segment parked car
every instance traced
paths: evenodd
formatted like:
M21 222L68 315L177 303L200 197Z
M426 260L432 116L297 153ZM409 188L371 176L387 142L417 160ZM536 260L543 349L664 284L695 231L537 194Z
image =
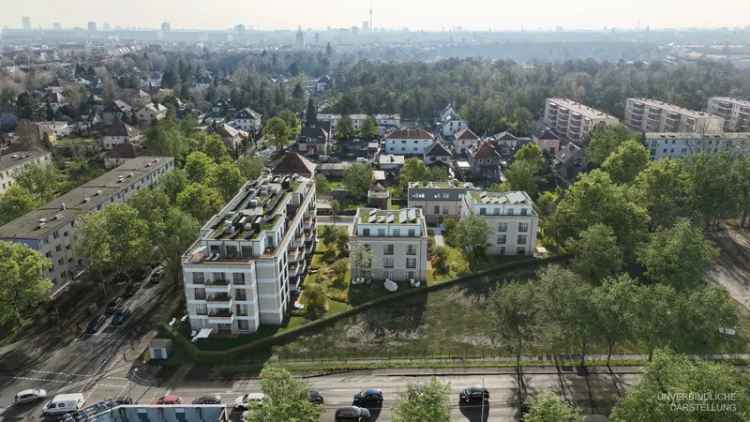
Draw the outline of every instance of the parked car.
M79 393L74 393L70 394L63 394L57 395L51 400L44 404L42 411L43 415L57 415L79 411L85 402L84 396Z
M324 399L321 393L317 391L311 389L308 393L308 398L309 402L314 403L312 404L320 405L324 404Z
M169 394L159 398L156 403L156 404L165 405L173 405L182 404L182 398L178 396Z
M104 315L100 315L95 317L91 320L87 326L86 330L86 334L92 335L96 333L106 320L106 316Z
M123 302L123 301L122 297L118 297L109 302L105 310L105 314L109 316L110 315L114 314L121 306Z
M118 310L113 314L112 319L112 325L117 326L121 325L126 322L130 315L131 314L129 310L125 309L120 309L122 310Z
M29 390L24 390L17 393L14 398L14 404L22 404L29 403L46 398L47 394L46 390L40 389L27 389Z
M474 386L463 389L460 393L459 396L461 402L469 403L479 401L484 401L489 400L490 395L488 390L484 387L478 386Z
M383 395L382 390L378 389L371 388L366 390L361 391L354 396L353 401L353 406L362 407L378 407L382 405L383 401Z
M200 405L217 404L221 404L221 398L218 394L214 396L202 396L192 401L192 404Z
M335 413L335 422L370 422L371 418L370 413L368 409L355 406L346 407L337 409Z
M239 410L245 411L249 409L251 403L255 402L259 402L265 399L265 394L261 393L248 393L238 397L234 401L234 409Z

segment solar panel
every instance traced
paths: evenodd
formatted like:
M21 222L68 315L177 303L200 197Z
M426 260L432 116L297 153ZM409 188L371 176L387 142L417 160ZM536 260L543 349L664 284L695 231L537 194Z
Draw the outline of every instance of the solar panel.
M407 218L407 211L405 210L401 210L399 214L399 221L404 223Z
M386 222L385 221L385 216L381 215L380 214L377 218L377 222L380 223Z
M377 217L376 215L371 215L368 220L369 223L374 223L376 221Z
M371 216L377 213L377 209L373 209L375 208L369 210L369 215L371 215Z
M409 209L408 212L408 220L411 222L415 220L416 220L416 210L414 209Z
M393 223L395 218L396 217L392 214L389 214L387 217L387 223Z

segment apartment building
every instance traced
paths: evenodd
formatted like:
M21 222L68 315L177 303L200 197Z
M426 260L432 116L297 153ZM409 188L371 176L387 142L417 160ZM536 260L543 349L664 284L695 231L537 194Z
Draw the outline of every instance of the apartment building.
M750 132L750 101L726 97L713 97L708 100L707 112L724 118L724 130L728 132Z
M609 125L615 125L619 123L618 119L610 115L572 100L565 98L548 98L545 103L544 124L555 131L558 135L567 140L581 144L588 142L588 137L592 130L598 127Z
M0 156L0 194L2 194L10 188L15 183L16 179L28 166L35 165L47 165L51 164L51 153L44 151L35 151L22 151L10 153Z
M644 133L644 145L649 149L652 159L656 160L665 158L676 159L699 153L717 153L724 152L734 155L750 155L750 133L725 132L708 134L692 133Z
M418 155L422 156L434 142L435 138L431 133L421 129L401 129L390 132L385 136L384 147L384 152L387 154L412 155Z
M444 218L451 218L460 219L463 201L463 196L469 191L479 190L470 183L455 181L430 181L428 182L413 182L409 184L407 197L408 199L408 207L421 209L428 224L439 224Z
M427 275L427 258L428 236L426 222L422 210L415 208L409 208L398 210L383 210L372 208L359 208L354 219L353 233L350 239L350 246L352 250L362 247L371 251L372 257L369 268L360 268L355 261L351 263L353 277L363 277L376 280L410 281L426 281Z
M219 334L249 334L257 331L260 325L281 325L288 314L292 293L297 290L307 270L308 263L315 246L315 180L296 175L266 175L246 183L233 199L201 228L199 238L181 258L188 316L193 330L208 328Z
M73 247L76 231L81 218L89 213L98 211L112 203L124 202L136 192L154 185L160 177L174 168L174 159L170 157L149 157L145 156L129 160L115 169L99 177L0 227L0 240L8 241L24 244L46 256L53 263L48 276L55 286L55 291L76 278L85 267L85 263L74 254Z
M487 243L486 254L491 255L532 255L535 249L535 245L538 229L538 217L535 211L533 202L527 193L519 191L498 193L494 192L486 192L470 191L463 197L462 218L474 215L484 219L488 224Z
M640 98L629 98L626 103L625 116L625 125L631 129L643 132L679 132L702 133L717 133L723 131L724 121L721 117L704 112L691 110L657 100Z

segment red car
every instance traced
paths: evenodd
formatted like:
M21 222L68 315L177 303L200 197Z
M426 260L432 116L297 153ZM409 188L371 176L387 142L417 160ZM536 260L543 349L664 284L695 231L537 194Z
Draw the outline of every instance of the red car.
M182 398L178 396L174 395L165 395L157 400L156 404L165 405L175 405L182 404Z

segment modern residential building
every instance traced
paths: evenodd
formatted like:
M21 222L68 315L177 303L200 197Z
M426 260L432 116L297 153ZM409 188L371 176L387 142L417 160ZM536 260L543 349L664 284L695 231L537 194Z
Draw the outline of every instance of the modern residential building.
M387 154L412 155L423 155L428 148L432 145L435 139L432 134L422 129L401 129L390 132L385 136L384 147L384 152Z
M726 97L713 97L708 100L707 112L724 118L724 130L730 132L750 132L750 101Z
M463 196L462 219L472 215L482 217L488 224L487 243L486 254L491 255L533 255L538 229L538 217L535 211L533 202L527 193L519 191L511 192L489 192L469 191Z
M554 129L557 134L566 140L578 143L587 143L589 135L591 131L598 127L618 124L619 120L615 117L567 98L548 98L545 103L544 124L548 127Z
M643 132L679 132L702 133L717 133L723 131L724 121L721 117L704 112L691 110L672 104L653 99L637 98L628 98L626 102L625 117L625 125L631 129Z
M58 290L76 277L85 267L85 263L75 255L72 249L76 231L81 217L100 210L112 203L124 202L136 192L154 185L160 177L174 168L174 159L170 157L158 157L145 156L130 160L113 170L0 227L0 240L8 241L24 244L46 256L52 263L48 276Z
M231 416L231 406L224 404L183 404L173 405L134 404L130 405L121 405L111 408L83 408L87 415L86 422L229 422L235 420Z
M659 133L644 133L645 146L649 149L652 159L656 160L664 158L676 159L699 153L715 153L726 152L732 155L750 155L750 133L743 133L731 132L706 134L694 133Z
M416 208L409 208L398 210L383 210L372 208L359 208L354 218L353 233L350 239L350 249L365 248L369 250L372 257L369 268L361 267L352 259L352 276L376 280L409 281L426 281L427 275L427 257L428 237L427 228L424 216L421 210ZM353 252L352 257L357 256Z
M477 190L471 183L454 181L441 181L439 182L432 181L428 182L413 182L409 184L407 197L408 201L408 207L421 209L428 224L437 224L446 218L453 218L458 219L462 216L463 197L467 192Z
M313 179L295 175L283 176L268 174L246 183L233 199L201 228L199 238L182 257L182 266L188 316L193 330L211 329L218 334L249 334L257 331L260 325L281 325L288 314L294 291L298 289L315 246L315 184Z
M28 166L35 165L48 165L52 163L51 155L49 152L32 150L33 151L22 151L10 153L4 155L0 155L0 194L4 193L14 184L16 179Z

